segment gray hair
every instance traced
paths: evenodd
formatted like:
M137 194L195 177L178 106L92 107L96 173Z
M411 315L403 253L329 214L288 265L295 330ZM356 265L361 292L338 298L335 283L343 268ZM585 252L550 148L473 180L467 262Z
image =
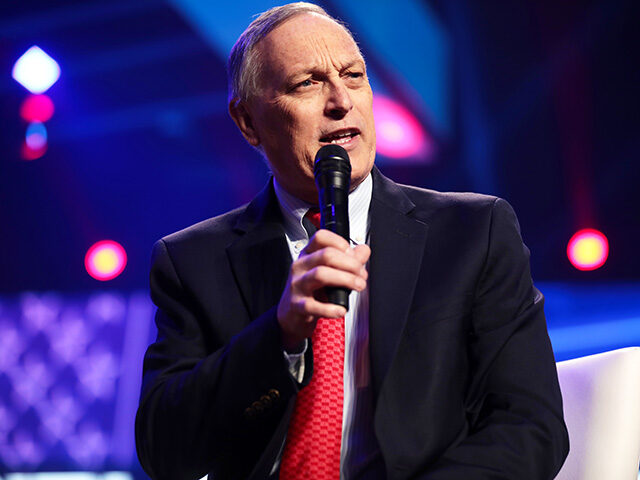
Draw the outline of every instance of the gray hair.
M229 90L229 101L236 100L247 100L258 93L259 87L259 78L262 66L259 56L255 50L256 44L279 25L294 16L306 13L311 13L323 16L333 21L344 28L347 33L353 38L352 34L342 22L332 17L320 6L305 2L296 2L280 6L274 7L258 15L239 37L232 49L227 64Z

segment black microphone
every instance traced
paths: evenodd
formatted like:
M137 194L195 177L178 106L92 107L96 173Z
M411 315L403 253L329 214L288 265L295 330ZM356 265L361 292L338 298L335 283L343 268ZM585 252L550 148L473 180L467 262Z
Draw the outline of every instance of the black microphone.
M319 207L321 215L321 228L327 229L350 241L348 205L348 197L350 185L351 167L348 154L345 149L338 145L331 144L321 147L315 156L314 174L319 196ZM327 287L325 290L330 303L336 304L344 307L348 310L350 289L333 287Z

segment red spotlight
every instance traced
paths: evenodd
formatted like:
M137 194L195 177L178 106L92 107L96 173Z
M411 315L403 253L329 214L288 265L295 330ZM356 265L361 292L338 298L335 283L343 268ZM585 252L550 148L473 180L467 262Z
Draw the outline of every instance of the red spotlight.
M609 250L609 246L607 238L600 231L593 229L584 229L575 233L571 238L567 247L567 255L573 266L579 270L586 271L594 270L602 266L607 261Z
M96 243L90 247L85 256L85 267L90 276L101 281L106 281L116 278L124 269L127 262L127 258L125 250L119 243L109 240L104 240Z
M53 102L48 96L44 94L38 95L29 95L22 103L20 107L20 114L23 119L28 122L46 122L51 118L55 110Z
M21 151L21 155L24 160L29 161L37 159L41 157L45 154L47 150L47 146L46 142L41 145L33 147L31 146L25 141L22 145Z

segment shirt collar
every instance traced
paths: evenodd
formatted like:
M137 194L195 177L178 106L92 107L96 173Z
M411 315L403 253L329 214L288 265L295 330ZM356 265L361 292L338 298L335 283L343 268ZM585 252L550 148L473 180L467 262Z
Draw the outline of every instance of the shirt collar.
M370 172L363 182L353 191L349 195L349 217L351 238L358 244L365 242L368 228L368 215L372 192L372 177ZM289 193L281 187L274 177L273 179L275 192L283 215L285 231L290 240L308 239L307 233L302 224L302 219L310 207L318 207L299 199Z

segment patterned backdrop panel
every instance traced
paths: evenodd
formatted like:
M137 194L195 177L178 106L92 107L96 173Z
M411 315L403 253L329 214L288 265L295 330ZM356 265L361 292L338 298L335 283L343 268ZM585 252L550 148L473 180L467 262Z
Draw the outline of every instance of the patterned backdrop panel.
M25 293L15 297L0 297L0 472L51 470L80 470L129 469L136 465L134 439L134 421L140 386L142 356L155 331L152 327L154 307L145 292L129 293L97 292L81 295L46 293Z

